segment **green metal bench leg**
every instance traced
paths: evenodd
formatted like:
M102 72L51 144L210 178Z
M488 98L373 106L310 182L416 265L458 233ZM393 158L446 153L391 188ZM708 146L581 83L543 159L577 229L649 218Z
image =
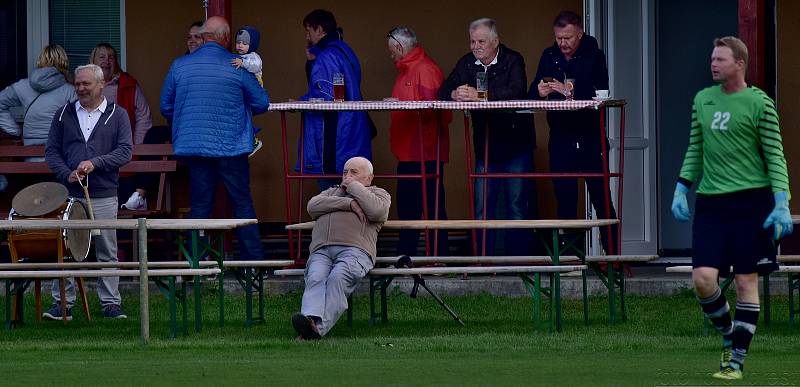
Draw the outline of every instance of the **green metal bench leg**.
M373 327L376 323L375 302L375 280L371 275L369 280L370 284L369 294L370 302L370 314L369 325Z
M769 326L771 321L771 303L770 286L769 281L770 277L768 273L763 276L763 284L764 310L763 319L765 326Z
M182 306L182 327L184 336L188 336L189 332L188 319L188 288L187 283L184 279L181 284L181 290L182 296L181 300Z
M259 312L259 319L262 323L266 322L265 317L265 303L264 284L264 280L265 272L258 272L258 290Z
M555 321L556 317L555 304L555 298L553 292L555 280L554 282L554 276L552 273L548 273L548 275L550 286L550 296L548 300L549 308L548 325L548 329L551 333L555 331Z
M610 323L613 324L616 322L616 293L615 289L616 285L616 274L614 269L614 265L612 262L608 262L606 266L607 270L607 285L609 293L609 301Z
M588 313L589 315L588 306L588 284L587 273L586 269L581 271L582 285L582 293L583 311L585 327L589 325L589 320Z
M551 331L554 318L556 331L561 331L561 307L560 274L556 272L554 276L551 272L550 277L551 290L550 299L551 305L556 304L551 309ZM553 229L553 242L552 259L554 265L560 265L560 247L558 231L557 229Z
M534 287L533 298L534 306L533 315L536 326L541 329L542 328L541 309L541 273L534 273Z
M245 278L245 285L246 307L246 319L245 323L247 327L251 326L253 322L253 277L251 268L244 268Z
M202 328L201 296L202 298L201 289L201 276L194 276L194 290L193 294L195 302L195 332L201 332ZM198 237L199 239L198 231L194 230L191 232L192 268L199 269L199 255Z
M626 290L625 275L625 264L621 262L620 269L619 282L620 304L621 313L622 321L625 322L627 321L627 311L625 299Z
M387 288L389 285L388 281L384 280L381 284L380 290L381 302L381 315L382 323L388 323L388 309L387 292Z
M789 304L789 322L790 326L794 326L795 320L795 315L797 310L795 307L794 291L796 289L800 290L800 274L796 275L792 273L788 273Z
M11 284L11 280L5 280L5 326L6 330L11 330L13 324L11 315L12 303Z
M176 308L176 298L175 277L171 275L168 280L169 284L169 293L168 297L169 301L170 325L170 338L172 339L176 338L177 325Z
M353 323L353 313L352 309L353 303L352 298L352 294L348 296L347 300L348 304L347 313L347 325L348 327L352 327Z
M222 261L222 250L220 250L217 259L217 266L219 266L219 275L217 275L217 280L220 282L216 285L219 286L219 326L225 326L225 267L223 267L224 263ZM220 240L223 240L222 236L220 235Z

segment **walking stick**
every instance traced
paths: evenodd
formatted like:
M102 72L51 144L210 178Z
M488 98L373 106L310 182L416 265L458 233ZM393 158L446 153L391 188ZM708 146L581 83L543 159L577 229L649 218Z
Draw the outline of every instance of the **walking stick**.
M88 175L86 175L82 178L78 175L78 183L82 188L87 204L88 212L90 220L95 220L92 203L90 197L88 190ZM90 236L100 236L101 233L99 229L91 229ZM85 178L85 183L83 182Z

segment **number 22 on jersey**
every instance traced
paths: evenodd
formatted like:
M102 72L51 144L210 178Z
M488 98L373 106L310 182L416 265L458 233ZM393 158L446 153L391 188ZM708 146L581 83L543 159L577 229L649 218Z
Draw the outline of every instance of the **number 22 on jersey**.
M727 125L732 115L728 112L724 112L716 111L713 115L713 119L711 125L711 129L722 130L728 130Z

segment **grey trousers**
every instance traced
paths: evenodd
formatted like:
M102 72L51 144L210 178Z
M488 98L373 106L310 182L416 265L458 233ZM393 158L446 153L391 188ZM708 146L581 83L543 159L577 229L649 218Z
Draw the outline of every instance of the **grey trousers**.
M117 239L116 230L110 229L101 230L101 235L92 237L95 247L96 257L99 262L117 262ZM121 305L121 297L118 289L119 277L102 277L97 279L97 292L102 306L112 305ZM117 219L118 198L114 196L103 198L91 198L95 219ZM71 308L75 301L75 292L74 279L68 278L66 285L66 295L68 307ZM60 303L59 280L53 280L52 285L51 294L56 303ZM77 199L81 202L88 207L85 199Z
M308 259L305 274L305 289L302 299L301 313L307 316L315 317L321 335L325 335L330 331L341 316L348 308L347 298L352 294L358 283L374 265L372 260L367 253L360 249L355 247L334 245L321 248L314 252Z

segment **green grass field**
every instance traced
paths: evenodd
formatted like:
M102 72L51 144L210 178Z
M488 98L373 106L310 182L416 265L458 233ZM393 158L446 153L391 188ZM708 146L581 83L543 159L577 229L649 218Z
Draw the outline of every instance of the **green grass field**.
M564 331L554 335L532 327L529 298L506 298L483 295L445 298L461 315L467 327L459 327L429 298L412 299L396 291L390 298L390 324L368 327L368 299L355 297L355 325L348 329L344 320L321 342L295 342L289 318L299 307L300 294L268 298L268 323L244 328L244 298L230 296L227 300L227 326L219 328L213 294L205 295L204 331L168 341L167 308L162 296L151 298L151 326L153 341L146 347L139 343L138 307L134 294L125 298L126 321L85 320L76 308L74 321L67 325L55 322L34 323L31 305L26 311L28 324L17 330L0 332L0 386L77 385L173 386L180 385L469 385L616 386L713 385L800 385L800 327L788 327L788 299L775 297L772 326L759 326L746 366L745 380L737 383L717 381L709 377L718 365L719 336L702 337L700 330L702 320L695 300L689 292L673 297L646 298L630 297L629 322L608 325L606 298L592 299L590 327L583 326L580 302L566 302Z

